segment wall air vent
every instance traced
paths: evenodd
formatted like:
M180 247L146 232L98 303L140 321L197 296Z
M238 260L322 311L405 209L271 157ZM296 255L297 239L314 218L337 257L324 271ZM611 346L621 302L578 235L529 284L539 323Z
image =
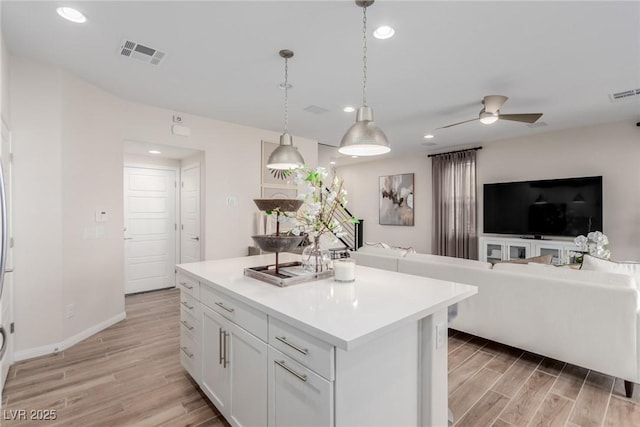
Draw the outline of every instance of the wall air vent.
M166 57L166 53L144 45L125 39L120 46L120 55L132 58L154 65L159 65L162 60Z
M631 89L625 91L614 93L609 95L611 101L613 102L620 101L620 100L632 98L632 97L640 95L640 89Z

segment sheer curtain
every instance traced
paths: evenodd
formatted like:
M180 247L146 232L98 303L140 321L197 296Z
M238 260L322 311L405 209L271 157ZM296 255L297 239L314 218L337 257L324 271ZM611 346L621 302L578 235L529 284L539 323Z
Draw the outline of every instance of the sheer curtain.
M477 215L476 190L476 149L436 155L432 157L432 183L433 187L434 225L432 248L434 254L463 258L478 259Z

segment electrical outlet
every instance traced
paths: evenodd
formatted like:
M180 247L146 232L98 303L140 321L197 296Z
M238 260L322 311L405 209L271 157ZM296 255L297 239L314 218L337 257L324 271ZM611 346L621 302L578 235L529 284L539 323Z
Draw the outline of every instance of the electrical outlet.
M74 316L75 312L75 308L74 304L68 304L66 307L66 318L71 318Z

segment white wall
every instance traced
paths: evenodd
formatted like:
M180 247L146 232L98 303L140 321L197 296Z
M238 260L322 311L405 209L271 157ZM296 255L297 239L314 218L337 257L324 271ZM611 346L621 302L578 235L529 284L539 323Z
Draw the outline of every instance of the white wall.
M126 118L123 129L123 138L130 140L177 146L203 151L206 168L206 179L202 183L205 187L206 196L203 202L206 227L204 233L206 259L216 259L234 256L243 256L247 254L247 247L254 244L250 238L253 226L255 207L252 199L261 197L261 140L279 142L279 133L191 115L183 114L183 125L191 128L191 137L173 136L170 131L173 111L125 101L124 110ZM294 136L294 143L299 149L307 164L314 167L317 163L317 141ZM226 204L227 197L236 197L236 206L230 206Z
M15 343L16 351L55 344L63 338L63 307L62 166L62 131L61 72L55 68L11 57L11 108L14 161L13 227L15 240L14 253L14 317L16 326Z
M63 339L82 332L88 327L124 313L124 257L123 234L124 221L123 212L123 142L117 124L122 121L120 107L121 101L109 94L67 73L62 72L61 96L62 148L61 155L62 177L62 203L63 305L74 304L75 312L74 318L64 318ZM95 223L95 213L97 209L106 211L109 219L105 222Z
M4 119L6 123L10 125L10 102L9 79L9 54L6 48L2 34L0 33L0 116Z
M482 187L484 183L603 175L603 198L604 232L609 236L613 259L640 261L640 194L637 190L640 180L640 128L636 127L634 122L615 123L548 133L527 137L482 144L484 148L477 152L478 204L478 231L482 235ZM424 157L393 158L338 168L338 174L345 178L349 194L350 208L355 215L365 218L364 237L366 241L384 241L397 246L411 246L421 252L431 253L432 208L431 173L431 160ZM415 190L416 212L415 227L378 226L378 175L416 172Z
M478 152L479 214L479 233L482 233L482 184L496 182L530 180L603 175L603 227L610 240L610 246L613 260L640 260L640 193L637 189L640 182L640 130L633 121L616 123L566 130L487 144Z
M191 127L191 138L171 135L172 111L129 102L115 97L55 67L11 55L10 72L11 110L14 151L14 196L16 358L21 359L48 353L60 346L64 347L118 320L124 313L123 191L124 140L142 141L201 150L203 205L204 252L207 259L246 255L251 238L255 208L252 199L260 197L261 169L261 140L278 141L279 133L183 114L184 125ZM294 136L294 142L310 166L317 164L317 142ZM95 209L107 210L109 218L106 223L95 223ZM68 304L75 304L75 316L68 320L65 315ZM235 196L236 206L226 206L227 196Z
M432 209L431 204L431 161L426 156L422 157L412 156L377 160L338 168L337 173L343 180L348 192L348 203L347 207L353 215L364 220L364 242L377 242L382 241L394 246L411 247L420 252L427 253L431 252ZM414 226L401 226L379 225L379 176L414 173Z

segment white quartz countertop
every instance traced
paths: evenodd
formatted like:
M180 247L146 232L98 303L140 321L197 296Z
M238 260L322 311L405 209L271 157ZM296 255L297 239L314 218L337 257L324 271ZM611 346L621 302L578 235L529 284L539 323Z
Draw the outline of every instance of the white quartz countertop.
M197 277L201 284L228 295L344 350L348 350L384 334L404 323L419 320L477 293L477 288L473 286L360 266L356 266L356 281L351 283L337 283L332 278L281 287L252 278L244 276L244 268L274 264L274 254L180 264L177 270ZM284 253L280 255L280 262L299 261L300 255Z

